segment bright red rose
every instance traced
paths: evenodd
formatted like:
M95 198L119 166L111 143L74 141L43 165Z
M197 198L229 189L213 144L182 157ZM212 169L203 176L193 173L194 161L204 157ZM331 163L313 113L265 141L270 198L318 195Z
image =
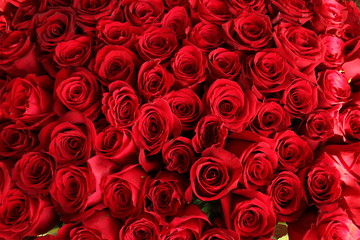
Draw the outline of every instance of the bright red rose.
M309 115L303 128L304 128L303 132L305 136L310 138L316 141L324 141L326 140L334 135L334 120L330 113L328 111L324 110L320 111L321 110L313 112Z
M211 72L210 76L209 77L217 79L220 78L225 78L230 80L234 80L239 74L241 70L242 65L240 63L240 54L220 47L210 52L208 56L209 60L209 68Z
M145 238L149 240L157 240L159 239L160 229L158 222L155 217L154 218L151 214L145 213L144 213L135 217L127 219L124 226L122 227L120 231L119 238L124 240L143 239Z
M224 42L224 35L223 31L219 26L209 23L199 22L201 23L196 24L192 29L189 36L189 41L195 45L196 46L205 51L210 51L217 48L218 47Z
M229 0L229 3L230 11L235 15L245 10L249 10L250 9L261 12L266 12L265 3L264 5L264 0Z
M313 14L310 2L308 2L300 0L278 0L280 1L275 1L271 2L272 6L277 10L280 12L280 17L286 21L294 22L295 23L299 23L302 25L306 23L308 21L312 19L313 15Z
M163 15L164 9L163 0L137 0L133 1L129 0L123 0L122 3L124 7L125 15L126 19L135 26L139 26L145 28L151 24L155 22L159 22Z
M347 18L348 14L348 10L345 2L333 0L314 0L314 12L315 14L312 20L313 25L317 32L323 32L330 28L338 28L342 26Z
M233 231L225 229L215 228L213 228L206 231L202 234L201 240L212 240L216 239L221 240L240 240L240 238L239 234Z
M344 53L344 49L345 45L342 39L335 36L329 35L328 34L322 36L322 41L325 46L325 53L324 60L321 65L322 67L327 68L333 68L340 67L344 62L345 58Z
M349 142L358 142L360 138L360 107L355 106L351 106L346 108L340 113L338 122L338 126L342 135L343 135L344 141Z
M198 13L200 18L205 22L209 22L218 25L220 25L226 22L232 18L233 16L229 9L229 4L227 1L223 0L199 0L197 3L197 9L196 9Z
M321 88L325 98L328 104L332 105L341 104L347 102L351 94L351 89L347 79L346 75L336 70L329 70L331 69L324 71L319 73L319 77L318 79L319 85Z
M185 8L180 6L175 6L177 7L171 8L169 12L165 14L161 22L162 26L162 27L171 29L176 33L178 40L182 39L186 37L186 32L191 25L190 19L187 12Z

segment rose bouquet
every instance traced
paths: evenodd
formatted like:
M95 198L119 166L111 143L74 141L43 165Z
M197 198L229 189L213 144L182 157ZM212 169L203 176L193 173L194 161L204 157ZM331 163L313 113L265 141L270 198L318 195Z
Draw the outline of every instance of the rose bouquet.
M354 2L341 0L52 0L1 0L0 5L0 240L34 239L175 240L242 240L279 239L285 236L292 240L360 239L360 11Z

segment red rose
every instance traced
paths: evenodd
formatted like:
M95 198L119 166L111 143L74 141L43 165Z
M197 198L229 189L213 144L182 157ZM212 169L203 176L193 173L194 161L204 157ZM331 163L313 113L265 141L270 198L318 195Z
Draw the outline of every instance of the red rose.
M168 28L161 28L150 26L140 37L138 43L136 46L138 52L142 59L146 61L153 59L159 59L164 62L166 59L170 58L179 45L177 40L176 33L172 30Z
M8 75L13 76L19 76L24 77L30 73L39 73L39 66L36 60L35 45L31 43L30 37L26 31L13 31L4 34L0 36L0 70L5 71Z
M264 0L245 0L247 1L241 0L229 0L229 3L230 11L235 15L245 10L251 9L257 11L262 12L266 12L265 3L264 5Z
M348 14L348 11L345 3L345 1L343 5L341 1L325 0L315 0L314 3L314 11L315 15L313 19L312 20L313 25L317 32L323 32L327 30L327 28L337 28L342 26L347 18Z
M0 204L2 204L2 202L5 196L6 195L8 190L9 190L11 185L12 185L10 176L9 171L5 163L1 162L0 163Z
M151 60L142 64L139 71L137 85L139 92L146 101L152 100L155 98L160 97L166 94L170 89L174 82L174 78L172 74L170 74L160 63L160 59Z
M91 120L95 120L98 115L100 110L100 105L101 91L96 77L91 72L84 68L76 67L78 68L63 68L57 73L56 78L54 90L54 96L55 100L54 111L60 116L64 115L68 111L75 111L83 113L87 117Z
M210 147L223 147L226 139L228 135L228 132L220 118L214 115L207 115L200 119L196 127L195 131L195 135L192 139L192 144L196 153L200 153L204 150Z
M175 77L177 82L181 85L185 87L190 87L200 83L206 80L207 76L207 71L206 73L208 63L206 58L200 49L191 45L182 47L175 55L171 63L172 71Z
M240 240L240 238L239 234L231 230L217 228L213 228L208 230L202 234L201 240L212 240L216 239L223 240Z
M275 32L274 37L275 42L281 53L289 62L293 66L297 66L298 69L303 72L310 72L323 61L324 57L324 52L325 48L321 40L317 34L311 30L298 25L291 24L286 22L282 22L274 28Z
M327 68L333 68L340 67L344 62L345 58L344 53L344 49L345 45L342 39L335 36L329 35L323 35L322 37L322 41L325 47L325 51L324 60L321 65L322 67Z
M30 26L31 22L31 20L35 15L36 13L45 11L46 4L41 4L41 3L37 1L31 0L26 1L24 0L11 0L7 2L14 4L14 5L18 7L14 9L10 5L12 4L8 4L9 7L10 8L6 9L5 13L8 11L13 12L14 15L11 16L12 19L11 24L15 29L20 30L26 29Z
M250 126L252 130L266 137L267 137L290 127L291 123L291 119L289 114L276 102L266 102L261 105L258 111L257 115L254 119Z
M259 12L253 12L243 11L234 18L230 20L224 24L222 26L227 37L226 42L233 47L238 50L249 51L257 51L267 46L272 38L271 34L272 30L271 22L269 17Z
M280 12L280 17L286 21L290 21L295 23L299 23L302 25L306 23L308 21L312 19L313 15L313 13L310 2L306 2L301 0L278 0L280 1L275 1L271 2L271 3L274 8Z
M309 80L298 78L291 83L284 91L283 96L282 102L285 106L283 108L293 115L306 115L312 112L318 105L318 86L314 83L310 82Z
M229 5L227 1L223 0L199 0L197 3L197 9L196 9L198 13L200 18L207 22L213 23L217 25L220 25L226 22L232 18L233 16L229 9Z
M0 239L23 239L27 236L36 236L47 232L56 224L57 218L52 204L48 200L39 198L33 198L26 195L20 190L16 188L11 188L4 197L2 204L0 206Z
M87 162L88 159L92 156L94 149L96 134L95 128L92 122L79 113L73 112L69 112L58 120L49 124L42 129L39 135L41 146L49 152L55 159L57 163L61 165L69 163L77 165L81 165Z
M96 142L96 150L99 155L103 158L108 159L120 165L125 165L129 163L134 163L138 158L138 150L134 140L131 133L128 129L123 128L119 129L111 126L109 126L97 135Z
M102 101L102 110L105 115L108 122L113 126L118 128L131 127L137 119L138 112L139 102L137 95L134 89L130 85L123 81L114 81L109 86L109 92L104 93Z
M274 209L279 221L286 222L291 222L295 221L302 212L301 211L304 204L305 193L301 182L297 175L291 172L287 171L283 171L274 177L274 178L268 188L267 192L272 198Z
M238 132L242 132L254 117L257 110L258 103L254 94L249 90L242 90L238 83L230 80L224 79L218 79L211 85L206 94L205 98L207 105L210 109L211 113L217 116L224 122L224 126L231 131Z
M55 161L52 156L46 153L38 152L29 152L24 154L20 160L18 161L13 169L12 174L13 180L19 188L28 194L32 196L41 195L46 195L49 193L49 189L52 183L55 172L56 166Z
M313 152L307 142L301 138L295 133L289 130L282 133L277 134L275 138L276 142L276 146L275 149L279 157L279 163L282 168L292 171L296 171L300 168L304 167L305 165L313 160Z
M141 149L146 150L149 155L157 154L161 149L164 143L170 138L179 136L181 132L181 125L179 119L172 113L170 108L164 100L160 99L155 99L154 102L145 104L140 108L140 112L137 121L132 128L134 138Z
M225 78L230 80L234 80L239 74L241 70L240 57L240 55L236 52L231 51L220 47L210 52L208 56L209 60L209 67L211 72L210 77L212 77L216 79L221 78Z
M167 8L173 8L177 6L179 6L188 7L189 3L189 1L187 0L164 0L164 2Z
M112 174L105 177L101 185L103 192L103 200L104 204L109 210L112 216L116 218L124 219L137 215L143 207L143 201L142 197L143 187L144 181L147 175L138 165L133 165L125 167L118 172Z
M165 14L161 22L162 26L163 27L172 29L176 34L178 39L184 39L186 36L186 32L191 25L190 19L187 12L185 8L180 6L177 6L169 10L169 12Z
M213 201L221 198L237 187L238 182L241 170L241 166L237 157L231 153L221 148L210 148L202 152L202 157L194 163L191 168L190 175L191 187L194 194L202 201Z
M347 102L351 94L351 89L347 79L346 75L336 70L329 70L331 69L324 71L319 73L319 76L318 81L327 102L331 105L341 104Z
M224 42L224 35L223 31L219 26L209 23L200 22L194 26L189 35L189 41L201 49L206 51L210 51L217 48L218 47Z
M135 77L135 71L139 65L139 61L137 57L133 52L122 46L110 45L106 45L97 52L94 63L93 68L95 72L100 78L101 83L105 86L107 86L112 82L119 80L124 81L132 85Z
M310 114L306 120L303 131L305 136L317 141L324 141L333 136L334 134L334 122L333 118L329 112L324 110L325 111L316 111Z
M356 107L354 106L352 107L348 107L343 110L340 114L338 122L338 126L344 138L344 141L349 142L358 142L360 138L360 107Z
M144 213L135 217L127 219L124 225L121 229L120 231L119 238L125 240L140 239L157 240L159 239L160 228L158 222L155 217L154 218L151 214L145 213Z
M239 158L243 171L240 181L245 187L246 189L253 190L257 190L267 186L271 181L276 170L278 165L278 158L276 153L273 149L272 143L263 140L262 142L256 143L251 145L246 149Z
M61 67L80 66L85 65L91 54L92 47L92 43L90 37L86 36L80 36L71 40L61 42L56 45L54 55L53 57L55 62Z
M202 103L198 96L197 96L195 92L188 88L184 88L177 91L173 91L164 96L164 98L168 103L173 113L178 117L181 122L183 131L193 130L196 126L196 124L202 115L203 113L203 108Z
M129 0L125 0L121 2L124 7L125 16L127 20L135 26L139 26L145 28L149 25L155 22L159 22L163 16L164 10L163 0L137 0L133 1Z
M163 161L166 166L165 168L170 171L175 171L181 174L183 174L189 171L190 167L195 160L194 151L192 147L192 144L190 139L181 136L167 142L163 145L162 152Z
M36 31L37 42L38 42L41 49L45 51L52 51L59 43L73 39L75 35L76 26L74 18L75 14L71 8L57 7L49 10L43 13L36 14L32 20L32 27L34 31Z

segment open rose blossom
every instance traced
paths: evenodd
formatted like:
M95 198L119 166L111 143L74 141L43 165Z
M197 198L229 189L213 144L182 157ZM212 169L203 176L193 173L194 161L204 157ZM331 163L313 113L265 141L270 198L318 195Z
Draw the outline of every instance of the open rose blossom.
M360 0L0 0L0 240L275 240L360 240Z

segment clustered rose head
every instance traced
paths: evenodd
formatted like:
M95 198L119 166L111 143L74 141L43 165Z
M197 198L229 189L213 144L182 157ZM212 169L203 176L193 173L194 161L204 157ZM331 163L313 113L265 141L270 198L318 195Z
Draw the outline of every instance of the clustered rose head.
M279 238L286 222L290 239L360 239L360 186L360 12L354 2L342 0L122 0L10 0L0 2L0 239L18 240L28 238L47 239L168 240L244 240ZM60 226L57 236L41 235Z

